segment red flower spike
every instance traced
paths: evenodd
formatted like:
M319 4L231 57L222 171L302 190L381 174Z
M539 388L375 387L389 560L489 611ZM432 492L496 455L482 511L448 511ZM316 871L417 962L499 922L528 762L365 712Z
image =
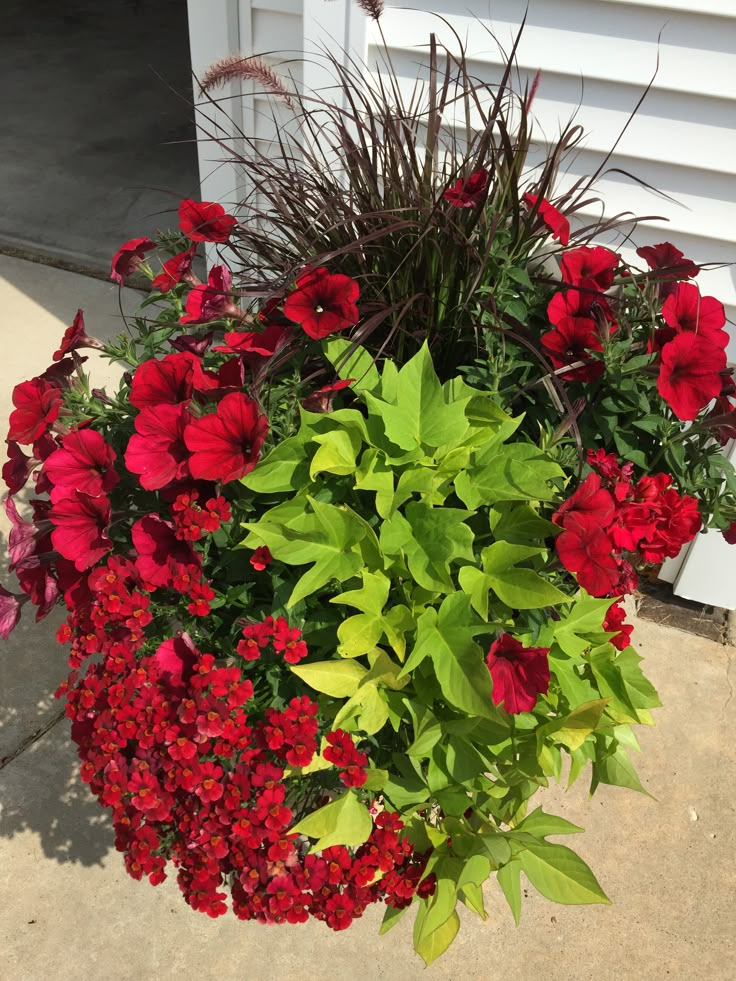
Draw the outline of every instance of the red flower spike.
M720 394L722 381L720 374L726 367L726 352L700 335L689 332L680 334L662 348L660 372L657 387L660 395L680 420L687 421L694 420L705 406Z
M444 191L442 198L455 207L462 208L471 208L480 204L485 198L489 182L489 171L483 167L477 167L469 177L459 179L449 188Z
M115 452L105 441L100 433L90 429L81 429L70 432L63 438L61 448L57 449L48 456L43 465L43 472L52 485L51 499L55 502L78 491L92 497L98 497L109 492L116 486L120 479L114 468Z
M141 485L146 490L160 489L173 481L186 479L189 475L189 452L184 441L184 431L193 418L183 403L175 405L163 404L142 409L135 419L136 433L130 437L125 454L126 467L131 473L138 474Z
M560 241L561 245L565 246L569 245L570 227L568 219L545 199L527 192L522 198L531 210L540 202L537 213L552 234L552 238Z
M211 202L197 202L191 199L184 199L178 208L180 229L191 241L200 242L224 243L228 241L233 231L237 225L237 221L233 216L226 214L225 210L220 204Z
M493 683L492 699L495 705L503 705L506 712L513 714L531 711L536 704L539 694L547 694L550 678L548 659L549 649L533 647L527 648L509 634L503 633L490 647L486 661Z
M191 474L195 478L218 480L224 483L240 478L252 470L258 461L261 448L268 432L267 416L259 414L257 403L241 392L235 392L225 396L218 405L215 413L195 420L186 427L184 434L185 442L192 455L189 462Z
M357 283L348 276L341 274L330 274L326 266L308 271L297 278L296 289L287 298L284 305L284 312L287 318L301 325L306 334L314 339L321 339L337 331L342 330L357 323L359 316L356 304L360 291Z

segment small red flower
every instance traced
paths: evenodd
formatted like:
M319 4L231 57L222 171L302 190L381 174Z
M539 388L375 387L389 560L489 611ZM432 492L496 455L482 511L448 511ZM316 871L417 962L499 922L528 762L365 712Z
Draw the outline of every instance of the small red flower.
M193 241L220 243L227 242L237 224L237 220L233 216L226 214L225 210L220 204L211 202L197 202L191 199L184 199L179 206L179 225L182 232Z
M483 167L477 167L469 177L459 179L449 188L444 191L443 198L455 207L462 208L471 208L481 203L485 196L489 182L489 171Z
M536 704L538 696L547 692L550 679L550 673L548 659L549 649L535 647L527 648L509 634L503 633L490 647L486 660L493 683L492 699L495 705L503 704L507 713L514 714L532 710Z
M359 315L356 303L360 293L358 285L354 280L344 274L330 274L325 266L304 273L296 279L296 289L287 298L284 305L284 313L291 320L301 325L306 334L314 339L321 339L337 331L342 330L357 323Z
M143 363L137 368L133 377L131 391L129 398L130 403L138 409L165 404L174 405L191 400L193 390L193 376L196 357L189 353L182 352L167 355L161 360L152 359Z
M72 325L66 329L59 348L52 356L53 362L58 362L68 353L83 348L103 349L104 345L96 339L91 337L86 333L83 312L80 308L74 318Z
M613 521L616 511L616 507L614 499L609 491L602 487L601 475L594 473L588 475L575 491L557 510L552 517L552 522L563 527L570 518L577 519L590 520L593 524L606 529Z
M193 418L183 403L175 405L164 403L142 409L135 419L136 433L130 437L125 454L125 465L131 473L138 474L141 485L145 490L154 490L164 487L173 481L186 479L189 475L189 452L184 441L184 431Z
M576 573L579 584L593 596L604 596L609 594L615 587L619 580L619 568L613 555L614 547L612 540L603 528L596 524L595 520L578 515L568 517L564 525L564 529L555 542L556 549L561 562L568 571Z
M213 351L231 354L258 355L265 357L272 357L290 338L293 328L280 325L272 325L261 331L251 331L243 332L233 331L224 333L224 345L214 346Z
M552 238L560 241L561 245L565 246L569 245L570 227L568 219L545 199L527 192L522 198L531 210L536 206L539 200L538 214L552 234Z
M43 472L52 484L51 497L53 502L71 494L76 490L95 498L109 492L118 483L120 478L114 469L115 452L105 441L100 433L90 429L82 429L71 432L63 438L61 447L50 454L43 464Z
M196 246L192 246L186 250L170 258L163 263L162 272L154 278L151 285L153 289L163 293L169 292L176 285L189 275L196 252Z
M216 412L193 421L185 428L184 439L192 455L189 463L192 476L196 479L220 480L223 484L242 477L255 467L268 431L267 417L259 413L257 403L241 392L234 392L225 396L218 405Z
M232 281L230 271L223 265L215 265L210 270L207 283L195 286L188 294L186 300L186 314L181 317L181 323L199 324L227 318L241 318L242 312L233 302L231 298Z
M660 372L657 387L660 395L668 404L678 418L685 421L694 420L705 406L721 392L722 380L720 374L726 367L727 360L725 351L707 339L691 332L680 334L662 348Z
M57 419L61 408L61 394L58 388L39 377L16 385L11 397L15 408L10 416L8 438L20 444L28 444L38 440Z
M343 390L355 382L356 379L351 378L338 381L332 384L326 385L304 397L301 401L302 406L308 411L318 413L323 413L331 411L332 400L336 392Z
M609 608L602 626L606 632L612 632L617 635L611 638L611 643L619 650L623 650L631 645L631 635L634 629L633 625L625 623L626 613L619 600Z
M666 242L652 246L645 246L636 250L637 255L644 259L652 270L661 271L666 274L657 278L667 280L677 280L693 278L699 274L700 267L685 257L682 252L670 243Z
M256 571L264 571L267 566L272 562L272 556L268 547L266 546L261 546L256 549L250 559L250 563Z
M555 329L546 333L541 336L542 346L549 355L553 365L557 370L582 361L582 365L561 373L559 377L563 380L589 382L599 378L606 368L601 361L591 361L589 351L603 351L603 346L595 322L587 317L568 317L559 321Z
M662 316L666 323L677 333L691 332L700 336L721 348L725 348L728 343L728 334L723 328L726 322L724 305L714 297L701 295L697 287L689 283L678 283L673 291L664 302L662 309Z
M156 247L156 243L144 237L130 240L121 246L112 259L110 277L114 281L123 286L125 277L131 274L145 257L145 253Z

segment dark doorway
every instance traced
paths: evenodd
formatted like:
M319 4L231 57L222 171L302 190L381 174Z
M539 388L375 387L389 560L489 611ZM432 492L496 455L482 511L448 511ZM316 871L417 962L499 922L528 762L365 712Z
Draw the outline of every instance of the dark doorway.
M176 225L175 211L181 197L198 195L198 182L186 0L4 0L0 47L0 245L61 258L91 269L108 269L111 256L123 241Z

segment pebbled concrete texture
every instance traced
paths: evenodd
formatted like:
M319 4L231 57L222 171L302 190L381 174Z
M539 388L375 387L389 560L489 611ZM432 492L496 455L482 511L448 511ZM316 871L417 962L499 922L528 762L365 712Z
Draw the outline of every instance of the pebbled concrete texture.
M111 981L320 981L327 976L338 981L406 981L416 978L545 981L688 981L701 977L722 981L733 979L736 953L733 906L736 895L736 801L736 752L732 735L736 721L736 649L650 621L637 620L635 636L648 675L659 689L665 707L656 713L657 727L639 731L643 754L635 761L644 786L656 800L618 788L604 787L589 801L584 776L567 794L560 786L541 792L534 801L587 829L584 834L563 839L591 865L613 905L565 908L548 902L528 886L518 930L495 883L488 889L488 922L467 915L451 950L427 972L411 950L411 912L384 939L377 936L381 910L373 909L347 932L337 935L319 923L278 929L240 923L232 914L214 921L185 907L173 879L156 888L129 879L113 846L109 821L76 775L77 760L65 720L52 724L59 707L50 696L64 672L63 658L53 639L52 617L37 625L31 620L0 648L0 758L13 757L0 771L0 981L70 981L98 977ZM0 256L0 303L9 344L0 365L0 419L8 416L11 385L43 369L77 306L83 306L91 333L117 332L117 289L102 282ZM125 293L123 303L134 307L137 294Z

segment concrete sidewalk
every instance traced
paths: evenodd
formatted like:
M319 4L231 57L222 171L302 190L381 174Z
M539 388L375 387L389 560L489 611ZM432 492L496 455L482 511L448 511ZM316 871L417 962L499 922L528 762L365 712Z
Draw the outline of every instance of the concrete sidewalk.
M501 981L690 981L697 978L727 981L735 976L736 806L736 754L733 737L736 715L734 649L643 620L637 623L635 639L650 678L658 686L665 708L656 713L657 728L641 731L640 778L655 800L616 788L603 788L588 801L583 778L567 795L559 788L540 793L534 801L586 828L586 833L568 841L591 865L614 904L609 907L563 907L547 902L529 886L518 930L495 884L488 892L489 920L484 924L468 915L452 949L426 973L411 949L411 924L408 918L383 939L376 935L381 912L375 908L346 933L336 934L319 923L273 929L239 922L232 914L214 921L185 907L173 879L156 888L129 880L113 847L109 821L76 775L76 758L66 721L52 722L60 707L50 696L65 671L63 651L52 640L57 617L35 625L30 621L0 648L0 758L13 757L0 772L0 981L68 981L98 977L107 981L289 981L436 979ZM11 385L43 369L78 305L84 307L90 333L116 332L117 290L100 282L0 257L0 297L6 343L0 378L0 417L7 418Z

